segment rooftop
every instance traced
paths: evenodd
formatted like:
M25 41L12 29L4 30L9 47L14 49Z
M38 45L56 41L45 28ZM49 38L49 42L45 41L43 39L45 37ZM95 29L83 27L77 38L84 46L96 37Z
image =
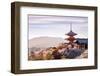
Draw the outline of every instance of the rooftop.
M68 33L64 35L73 36L78 35L72 31L72 30Z

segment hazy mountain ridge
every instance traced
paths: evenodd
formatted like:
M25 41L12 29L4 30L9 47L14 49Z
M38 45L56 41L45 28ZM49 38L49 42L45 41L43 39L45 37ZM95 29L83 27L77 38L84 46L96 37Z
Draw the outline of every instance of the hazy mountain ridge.
M60 43L62 43L66 41L62 38L58 37L35 37L37 38L30 39L29 42L29 48L35 47L46 48L56 46Z

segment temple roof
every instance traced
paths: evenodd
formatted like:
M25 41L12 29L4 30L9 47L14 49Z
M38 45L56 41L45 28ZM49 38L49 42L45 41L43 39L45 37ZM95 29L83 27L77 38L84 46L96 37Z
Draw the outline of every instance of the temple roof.
M73 36L78 35L72 31L72 30L68 33L64 35Z
M76 43L83 44L88 44L88 39L81 38L77 38L76 41Z

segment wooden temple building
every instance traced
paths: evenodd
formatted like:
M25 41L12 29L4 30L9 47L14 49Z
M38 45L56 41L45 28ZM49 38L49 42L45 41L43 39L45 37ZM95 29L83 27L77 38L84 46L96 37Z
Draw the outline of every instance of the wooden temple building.
M88 39L86 38L76 38L74 37L78 34L74 32L73 33L72 27L72 23L70 23L70 31L66 34L64 34L68 36L69 37L64 39L68 41L67 45L68 44L71 44L72 45L76 43L81 47L79 48L83 48L87 49L88 47ZM66 44L66 43L65 42L65 44Z

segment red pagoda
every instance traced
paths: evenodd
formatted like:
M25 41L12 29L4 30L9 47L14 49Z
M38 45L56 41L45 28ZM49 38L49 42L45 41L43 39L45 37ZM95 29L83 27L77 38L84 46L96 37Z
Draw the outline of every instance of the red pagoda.
M69 32L66 34L64 34L70 36L64 40L68 40L71 45L72 43L77 39L73 36L78 35L72 31L72 22L70 25L70 32Z

